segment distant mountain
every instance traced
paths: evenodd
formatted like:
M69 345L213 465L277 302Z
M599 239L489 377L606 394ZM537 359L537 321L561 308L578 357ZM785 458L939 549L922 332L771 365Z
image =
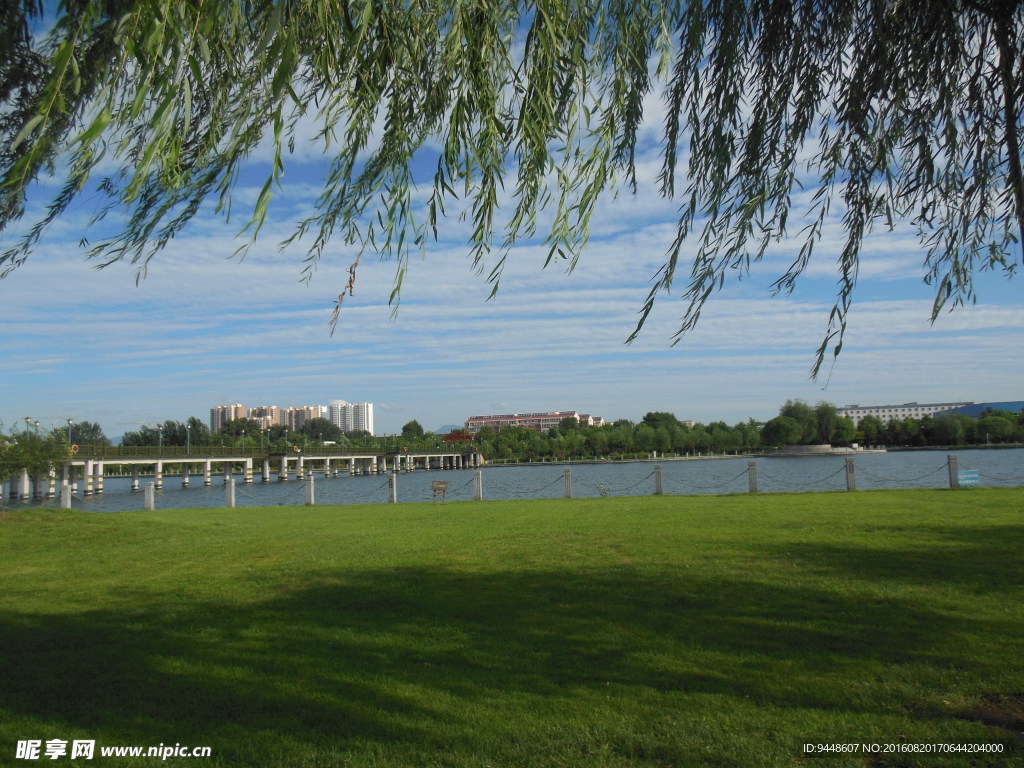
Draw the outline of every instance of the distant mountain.
M453 431L463 431L465 428L465 426L461 424L459 425L445 425L435 430L434 429L435 434L443 435L447 435Z

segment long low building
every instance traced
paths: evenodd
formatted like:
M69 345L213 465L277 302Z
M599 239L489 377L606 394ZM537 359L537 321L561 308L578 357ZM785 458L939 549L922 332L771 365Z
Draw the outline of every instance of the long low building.
M604 426L603 418L580 413L576 411L560 411L556 412L547 412L477 416L470 417L465 423L465 430L474 436L483 426L488 426L496 432L507 426L517 426L538 431L545 431L558 426L561 421L566 418L574 418L580 425L595 426Z
M880 419L884 424L892 420L900 420L908 418L920 419L926 416L933 416L944 412L957 410L975 404L968 401L966 402L927 403L911 402L907 403L871 406L862 406L858 404L847 405L839 409L839 414L848 417L853 421L855 426L859 426L861 420L867 416L874 416Z

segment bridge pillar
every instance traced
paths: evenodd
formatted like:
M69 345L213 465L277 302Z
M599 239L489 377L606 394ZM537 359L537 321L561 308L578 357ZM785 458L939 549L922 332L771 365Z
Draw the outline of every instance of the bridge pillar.
M132 492L137 492L139 489L139 482L140 472L138 464L133 464L131 470L131 479L132 477L131 488Z
M244 484L252 484L253 480L253 465L252 458L246 458L244 466Z
M158 490L162 490L163 486L163 464L162 460L157 460L155 467L155 488Z
M304 457L300 454L297 459L297 480L305 480L305 472Z
M284 482L288 480L288 460L286 455L282 455L280 459L280 465L278 475L278 482Z
M189 466L187 462L181 464L182 482L182 487L186 489L189 485L190 480L189 475Z
M224 480L224 484L233 483L232 469L233 471L232 465L230 461L225 460L223 463Z
M212 483L212 461L206 460L204 463L204 487L209 487Z
M269 457L262 458L262 465L261 480L265 483L270 481L270 461Z
M83 475L85 482L84 496L92 496L94 492L93 483L94 479L93 472L93 460L89 459L86 459L83 468Z
M102 494L104 489L104 464L101 460L95 463L96 483L96 488L95 490L96 494Z
M356 463L356 459L353 457L348 459L349 468L349 472L350 476L354 476L357 474Z

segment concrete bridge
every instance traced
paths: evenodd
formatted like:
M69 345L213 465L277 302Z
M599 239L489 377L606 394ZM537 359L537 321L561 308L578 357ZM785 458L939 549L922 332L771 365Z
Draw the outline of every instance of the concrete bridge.
M483 464L483 456L471 447L435 451L416 451L356 452L326 447L314 449L294 447L291 452L252 450L248 451L216 446L203 446L190 449L176 446L164 447L74 446L71 460L43 475L32 478L27 471L10 479L10 498L23 500L55 498L64 485L69 486L73 494L82 491L84 497L102 493L107 470L117 469L118 476L131 475L133 492L139 490L140 476L153 476L156 489L162 489L166 476L179 476L183 487L188 487L193 477L202 477L203 486L211 486L214 476L222 477L225 484L240 474L244 483L252 483L257 471L262 482L300 480L316 475L330 477L409 472L417 470L451 470L477 468Z

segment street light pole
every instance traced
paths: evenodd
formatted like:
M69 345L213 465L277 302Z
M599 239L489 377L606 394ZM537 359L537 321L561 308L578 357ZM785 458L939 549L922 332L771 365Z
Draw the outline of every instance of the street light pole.
M74 423L71 418L67 419L68 431L68 441L69 447L72 443L72 427Z
M186 450L187 455L190 455L190 438L191 424L186 424L187 452Z

